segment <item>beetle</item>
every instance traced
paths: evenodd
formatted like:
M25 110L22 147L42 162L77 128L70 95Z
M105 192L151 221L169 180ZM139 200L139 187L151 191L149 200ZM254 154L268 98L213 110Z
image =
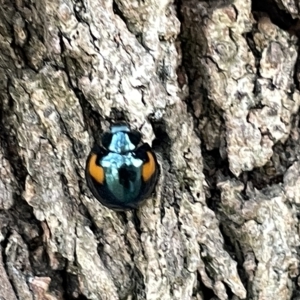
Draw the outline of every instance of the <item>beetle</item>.
M125 210L136 209L145 199L149 198L153 192L159 176L160 171L158 162L154 152L148 143L141 143L141 133L135 130L131 130L126 124L117 124L111 126L110 131L104 133L101 139L102 147L96 144L92 149L86 161L86 180L88 186L95 198L99 200L102 205L114 210Z

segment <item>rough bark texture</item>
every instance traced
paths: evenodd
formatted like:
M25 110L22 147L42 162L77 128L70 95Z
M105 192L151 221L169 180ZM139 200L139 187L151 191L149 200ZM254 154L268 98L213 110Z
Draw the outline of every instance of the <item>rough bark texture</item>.
M299 272L300 154L298 40L300 15L298 2L277 0L240 0L224 2L189 0L175 2L168 0L81 0L77 1L61 0L0 0L0 298L1 299L133 299L223 300L228 299L276 300L300 299L298 276ZM141 131L146 142L152 143L158 155L162 171L155 195L135 212L115 212L102 206L87 189L84 174L85 162L92 145L99 140L101 133L117 120L126 120L132 127Z

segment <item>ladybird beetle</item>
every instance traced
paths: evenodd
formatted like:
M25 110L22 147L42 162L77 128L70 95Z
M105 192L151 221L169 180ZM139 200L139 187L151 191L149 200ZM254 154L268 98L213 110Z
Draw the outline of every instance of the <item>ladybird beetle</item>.
M144 200L150 196L153 191L159 176L159 167L156 156L149 144L145 143L141 144L141 135L138 131L130 130L128 126L123 124L118 124L111 127L110 131L104 133L101 140L103 146L96 145L93 147L87 159L86 166L86 176L87 184L93 195L105 206L111 209L118 210L124 210L135 209Z

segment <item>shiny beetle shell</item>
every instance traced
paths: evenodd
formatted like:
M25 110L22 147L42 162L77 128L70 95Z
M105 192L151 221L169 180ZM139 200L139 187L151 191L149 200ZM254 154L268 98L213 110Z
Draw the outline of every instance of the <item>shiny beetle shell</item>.
M130 130L127 125L112 125L110 132L105 132L102 137L102 147L95 145L87 159L86 168L86 176L87 184L94 196L105 206L111 209L118 210L124 210L135 209L147 198L152 194L159 176L159 167L155 153L147 143L140 144L141 138L141 134L137 131Z

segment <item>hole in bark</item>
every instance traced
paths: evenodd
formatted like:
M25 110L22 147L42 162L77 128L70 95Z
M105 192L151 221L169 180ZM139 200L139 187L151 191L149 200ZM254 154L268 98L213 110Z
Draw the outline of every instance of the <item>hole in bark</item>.
M7 159L12 167L12 171L18 183L18 186L23 190L25 186L25 181L27 174L27 170L23 163L23 159L19 156L18 151L19 146L17 144L17 139L14 134L12 128L9 131L6 123L4 113L1 116L0 131L0 142L3 149L5 159ZM0 111L3 111L1 107Z
M122 123L124 122L128 124L129 123L127 118L124 112L118 109L113 107L111 110L110 117L108 121L112 124L117 123Z
M226 292L228 296L228 299L233 299L234 294L233 293L231 289L226 283L225 281L224 283L224 287L225 285Z
M235 236L235 232L229 227L228 228L226 222L232 222L228 220L222 220L222 223L220 223L220 232L221 232L224 239L224 248L229 255L237 262L237 270L241 279L245 286L246 285L248 284L248 276L243 265L244 261L243 252L240 248L240 246L239 242L236 238Z
M218 177L221 173L223 177L228 177L232 178L235 177L231 172L229 168L229 164L228 159L223 159L220 154L219 149L214 149L209 151L205 149L204 145L201 146L203 156L204 166L203 173L204 171L205 178L210 188L209 193L210 191L210 197L207 196L206 199L207 206L211 209L215 211L218 209L220 201L220 192L217 187Z
M200 292L202 294L203 298L203 300L207 300L214 299L215 295L213 291L214 290L212 290L204 285L204 284L198 271L197 276L197 284L198 282L197 291L196 289L194 293L196 293Z
M137 210L134 210L133 213L133 219L132 219L134 223L135 227L136 230L140 237L142 233L141 227L141 223L137 213Z
M297 20L292 18L290 14L288 14L285 10L281 10L278 6L276 2L273 0L268 0L262 1L258 0L254 0L253 2L252 0L252 9L254 18L257 20L262 16L262 12L268 15L273 23L284 30L288 30L289 28L297 23Z
M131 293L132 297L132 300L145 299L146 299L145 289L146 289L144 282L144 277L143 275L137 267L134 267L133 272L133 279L134 285L133 289Z
M117 1L113 1L113 10L114 14L119 16L123 21L126 25L127 24L127 20L123 13L118 6L116 2Z
M261 168L255 168L251 171L247 172L247 182L250 182L254 185L252 186L256 188L259 190L261 190L268 185L276 184L284 182L283 181L283 174L272 175L268 175L266 171L267 167L265 166Z
M152 144L152 148L156 151L162 154L164 159L167 159L170 163L170 151L171 141L167 133L166 132L166 126L164 121L162 120L159 121L155 121L150 118L150 121L152 125L156 138L154 140Z
M64 299L69 300L88 300L88 298L81 294L80 295L79 288L78 288L80 284L78 280L77 276L67 272L62 272L62 276L63 282L62 280L63 289L65 292L63 296L64 296Z

